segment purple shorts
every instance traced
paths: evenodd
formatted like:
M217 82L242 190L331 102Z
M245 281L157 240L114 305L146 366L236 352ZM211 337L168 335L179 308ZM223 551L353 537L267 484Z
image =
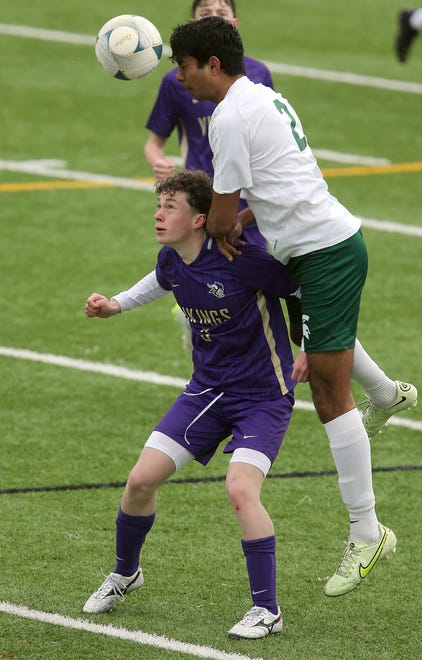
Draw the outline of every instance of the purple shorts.
M278 453L292 414L295 396L292 391L274 400L256 401L243 399L211 389L195 393L188 386L154 429L167 435L190 452L198 462L206 465L215 453L220 443L231 435L224 449L224 453L230 453L239 448L246 448L261 452L273 463Z

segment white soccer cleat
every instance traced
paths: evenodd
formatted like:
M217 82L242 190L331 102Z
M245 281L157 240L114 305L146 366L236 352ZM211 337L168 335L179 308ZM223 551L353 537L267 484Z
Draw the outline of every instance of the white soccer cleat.
M281 633L283 625L283 619L279 608L277 614L273 614L263 607L253 606L244 616L242 620L231 628L228 632L228 635L233 638L244 639L253 639L262 638L270 634Z
M142 570L140 567L132 576L126 577L113 572L108 575L98 590L91 595L83 607L83 612L96 614L110 611L118 600L123 602L125 595L137 589L143 585L144 581Z

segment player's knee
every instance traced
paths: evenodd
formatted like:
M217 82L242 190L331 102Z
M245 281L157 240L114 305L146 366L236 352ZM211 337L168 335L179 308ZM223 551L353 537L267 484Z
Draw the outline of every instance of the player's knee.
M143 471L140 470L135 466L129 475L126 487L130 495L134 496L134 495L138 496L143 495L147 497L151 496L157 489L158 485L154 479L149 475Z
M230 479L226 481L226 491L232 505L235 511L243 508L251 498L251 493L248 487L247 482L239 479Z

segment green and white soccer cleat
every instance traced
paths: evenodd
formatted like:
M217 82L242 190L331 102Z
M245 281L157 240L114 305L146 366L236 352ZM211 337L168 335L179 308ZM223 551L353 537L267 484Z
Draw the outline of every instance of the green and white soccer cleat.
M387 558L392 554L396 552L397 539L393 531L379 523L380 533L382 534L380 542L370 545L366 545L360 542L350 540L345 550L341 561L334 575L328 580L324 591L326 596L338 596L343 595L355 589L373 568L378 560L383 558Z
M386 408L381 408L377 406L368 398L364 405L362 412L362 421L369 437L381 432L390 417L399 412L410 408L417 405L417 399L418 393L416 387L409 383L399 381L395 381L397 388L397 395L393 404Z
M109 612L118 600L123 601L125 595L137 589L143 585L144 580L142 571L140 567L132 576L126 577L116 573L110 573L99 588L89 598L83 607L83 612L95 614Z
M279 609L277 614L273 614L263 607L253 606L244 616L241 621L233 626L228 632L229 637L240 639L255 639L262 638L270 634L280 633L282 631L283 621L281 613Z

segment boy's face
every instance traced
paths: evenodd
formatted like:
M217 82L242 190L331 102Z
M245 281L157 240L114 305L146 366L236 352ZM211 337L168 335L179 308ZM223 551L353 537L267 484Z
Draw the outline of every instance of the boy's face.
M154 216L155 220L155 231L158 242L164 245L177 246L183 245L193 234L198 227L202 227L204 223L199 221L200 218L204 219L203 215L191 208L186 198L186 194L181 192L176 192L172 194L164 192L159 195L157 206L157 211Z
M213 16L222 18L233 23L237 27L238 20L234 15L232 8L225 0L202 0L195 9L193 20L199 20L206 17Z
M198 61L191 56L187 55L178 60L178 69L176 75L177 80L181 82L196 100L214 100L211 86L213 81L211 63L205 64L201 69L198 65Z

